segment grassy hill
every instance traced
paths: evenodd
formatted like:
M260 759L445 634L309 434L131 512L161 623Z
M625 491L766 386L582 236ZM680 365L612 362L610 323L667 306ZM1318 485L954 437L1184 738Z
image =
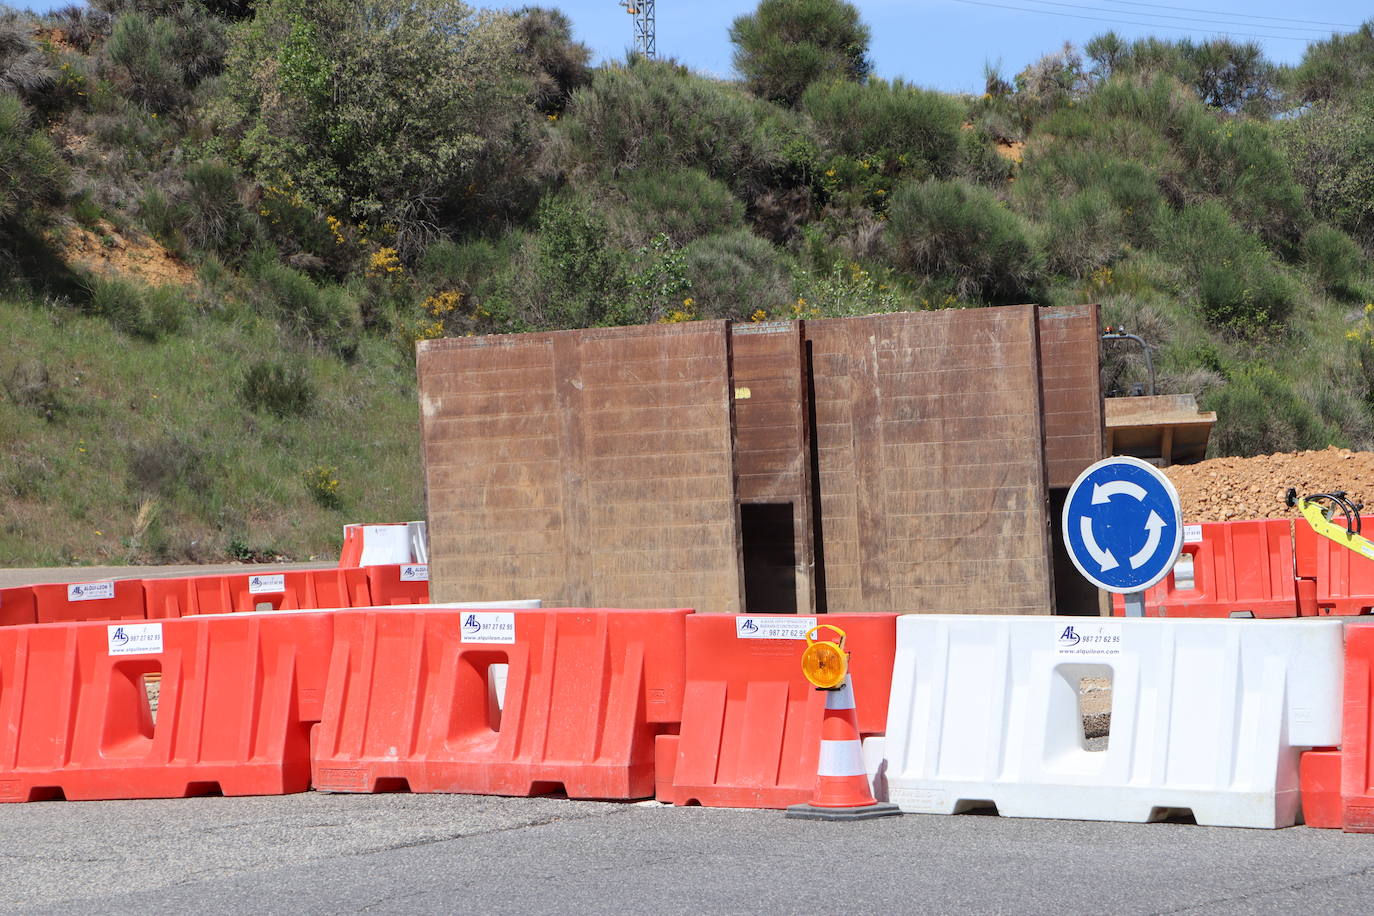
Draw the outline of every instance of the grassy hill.
M0 6L0 309L12 343L0 349L0 565L325 556L337 550L345 521L415 519L424 513L412 347L417 338L723 317L742 321L1005 304L1101 302L1105 318L1150 340L1163 392L1191 392L1220 414L1212 453L1241 455L1324 446L1374 447L1374 105L1374 29L1313 43L1298 68L1275 67L1251 44L1127 41L1107 33L1080 50L1065 46L1015 76L989 72L984 94L955 97L871 77L866 28L841 0L767 0L728 27L739 51L739 81L709 79L673 61L627 60L595 68L556 9L483 12L446 0L306 4L298 0L100 0L40 17ZM1103 386L1118 394L1146 377L1138 356L1110 349ZM803 4L818 18L806 37L788 33Z

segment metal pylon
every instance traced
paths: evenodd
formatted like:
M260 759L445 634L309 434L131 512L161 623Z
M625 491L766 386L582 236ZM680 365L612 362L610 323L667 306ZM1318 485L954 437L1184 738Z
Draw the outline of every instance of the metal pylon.
M655 0L619 0L619 4L633 17L634 27L634 50L648 59L655 59L656 52Z

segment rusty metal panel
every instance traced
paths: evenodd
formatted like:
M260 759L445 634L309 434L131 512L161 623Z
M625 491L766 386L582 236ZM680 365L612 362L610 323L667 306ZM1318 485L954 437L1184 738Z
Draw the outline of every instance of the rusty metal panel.
M1051 488L1068 488L1085 468L1105 456L1105 426L1101 385L1098 305L1090 305L1038 309L1042 395L1044 407L1045 446L1048 481Z
M539 597L549 606L693 607L703 611L739 611L742 592L730 373L730 342L727 322L701 323L438 340L419 344L418 361L431 544L431 591L436 601Z
M736 435L735 444L739 483L738 495L740 503L786 503L792 506L797 612L813 613L815 601L809 402L803 324L794 320L732 325L732 340Z
M1030 305L969 310L895 314L808 322L804 331L811 346L821 507L818 560L822 563L827 611L1050 613L1052 592L1035 308Z

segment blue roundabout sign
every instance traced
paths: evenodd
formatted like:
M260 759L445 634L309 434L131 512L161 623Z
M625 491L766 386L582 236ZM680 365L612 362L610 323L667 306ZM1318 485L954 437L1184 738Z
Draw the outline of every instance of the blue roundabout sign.
M1168 478L1152 465L1133 457L1115 457L1096 462L1081 474L1069 490L1063 515L1063 534L1071 559L1084 577L1106 591L1123 594L1141 592L1163 579L1170 571L1180 551L1182 540L1181 510L1177 492Z

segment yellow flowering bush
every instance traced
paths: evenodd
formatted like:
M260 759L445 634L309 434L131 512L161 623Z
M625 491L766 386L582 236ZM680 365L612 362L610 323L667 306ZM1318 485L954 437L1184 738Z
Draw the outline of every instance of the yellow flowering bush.
M309 468L304 475L304 479L307 490L317 503L327 509L338 509L342 505L339 492L340 484L337 468L322 464Z

